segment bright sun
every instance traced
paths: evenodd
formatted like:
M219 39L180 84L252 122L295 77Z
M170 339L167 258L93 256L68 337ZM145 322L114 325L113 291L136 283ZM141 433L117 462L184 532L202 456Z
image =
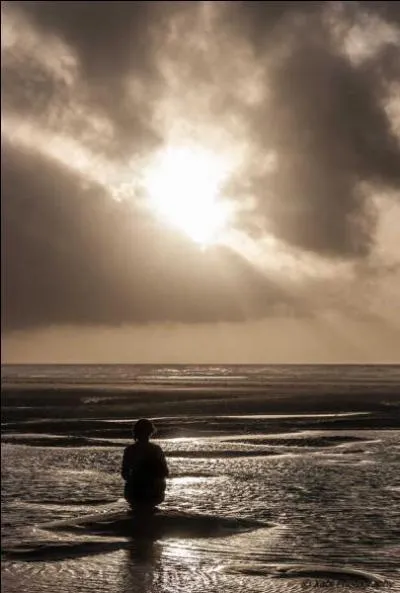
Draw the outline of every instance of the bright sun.
M228 174L227 162L216 154L200 148L176 147L170 147L161 152L145 173L145 186L148 193L152 209L168 222L183 231L193 240L203 245L212 244L219 240L229 221L229 211L226 203L222 203L219 198L222 185Z

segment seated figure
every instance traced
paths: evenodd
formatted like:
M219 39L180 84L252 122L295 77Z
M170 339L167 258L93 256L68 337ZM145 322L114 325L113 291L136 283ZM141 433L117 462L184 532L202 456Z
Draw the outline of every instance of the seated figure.
M160 446L149 441L150 437L155 431L153 423L147 419L139 419L133 428L134 443L127 446L124 450L121 473L125 482L124 497L133 509L145 509L152 510L165 499L166 479L169 473L164 453Z

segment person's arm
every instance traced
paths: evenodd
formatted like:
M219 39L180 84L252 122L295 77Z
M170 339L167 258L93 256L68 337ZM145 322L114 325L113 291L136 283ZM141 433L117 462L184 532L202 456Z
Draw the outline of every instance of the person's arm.
M128 479L129 475L129 456L128 452L129 450L127 446L124 451L122 462L121 473L122 477L125 481Z
M159 456L161 474L163 478L165 478L169 476L169 470L165 455L162 449L160 447L160 458Z

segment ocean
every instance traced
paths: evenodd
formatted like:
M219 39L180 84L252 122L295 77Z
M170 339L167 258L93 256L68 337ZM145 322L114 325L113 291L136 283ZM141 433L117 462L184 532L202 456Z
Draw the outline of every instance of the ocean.
M2 589L3 593L32 592L190 593L204 592L267 593L400 591L400 366L392 365L245 365L2 365ZM157 514L143 525L127 513L120 470L123 449L131 440L131 425L139 416L152 418L157 428L156 441L164 448L170 469L166 497Z

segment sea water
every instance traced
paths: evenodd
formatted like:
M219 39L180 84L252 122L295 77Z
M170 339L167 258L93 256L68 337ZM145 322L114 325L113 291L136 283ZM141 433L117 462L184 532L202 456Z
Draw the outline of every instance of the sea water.
M304 591L400 591L400 366L212 366L57 365L51 366L2 366L2 580L4 593L93 591L128 592L252 592L293 593ZM130 442L131 423L141 416L152 417L157 427L156 439L166 452L171 474L165 500L157 517L137 530L124 502L120 469L123 447Z

